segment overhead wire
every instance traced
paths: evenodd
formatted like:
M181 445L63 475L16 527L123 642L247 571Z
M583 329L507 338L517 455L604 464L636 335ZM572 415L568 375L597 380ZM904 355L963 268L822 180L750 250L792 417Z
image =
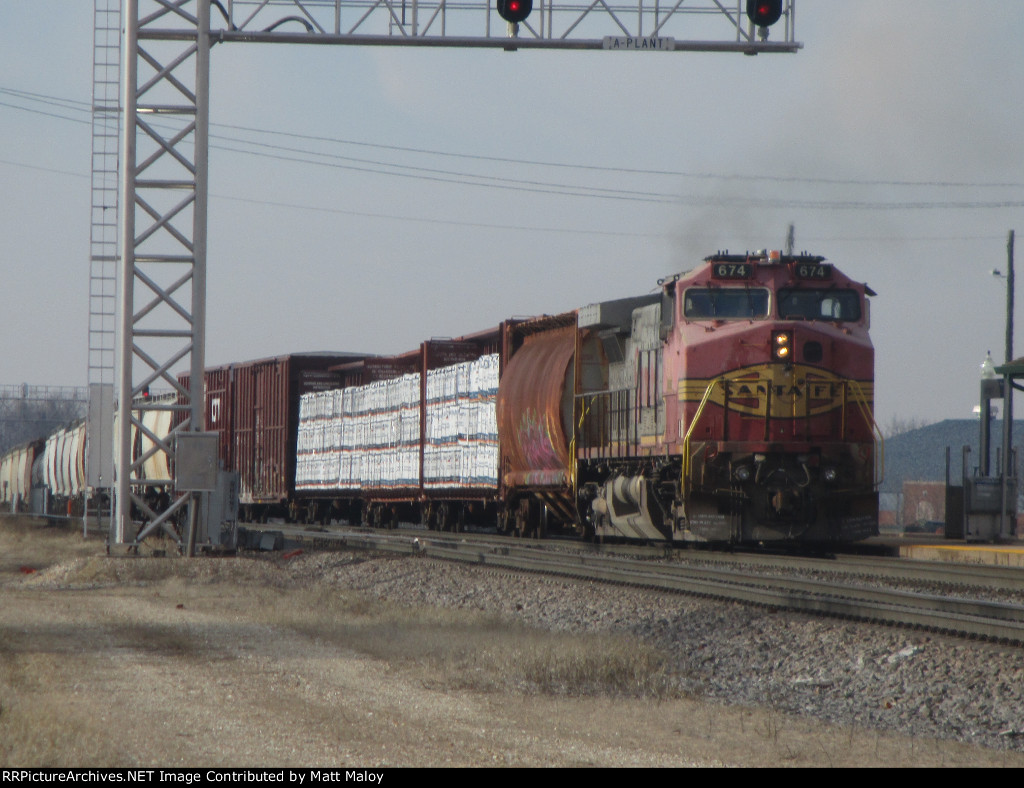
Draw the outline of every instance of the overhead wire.
M953 209L964 210L1024 207L1024 200L910 200L906 201L793 199L776 196L759 198L746 195L694 195L555 182L452 170L349 156L337 153L312 150L241 138L214 132L211 136L211 148L234 154L256 156L285 162L340 169L368 174L567 197L584 197L648 203L818 210L874 211ZM531 160L443 151L265 129L232 124L211 124L214 129L226 128L240 132L425 155L525 166L670 177L762 182L811 183L826 185L950 188L1021 188L1017 183L809 178L797 176L756 175L721 173L698 173ZM85 102L0 86L0 93L19 99L89 114L91 107ZM2 106L87 125L89 120L0 101ZM477 226L502 226L486 223L468 223ZM449 220L435 220L439 223L460 223Z

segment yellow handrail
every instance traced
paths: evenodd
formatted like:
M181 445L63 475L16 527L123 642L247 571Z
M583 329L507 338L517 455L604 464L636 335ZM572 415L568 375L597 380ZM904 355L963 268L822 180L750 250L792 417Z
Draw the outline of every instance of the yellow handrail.
M689 449L691 436L698 422L715 386L726 380L725 376L720 376L710 381L684 437L683 444L683 464L681 476L681 485L680 489L681 497L685 500L687 495L691 464L691 458Z
M580 398L584 400L577 426L570 440L570 487L574 495L576 494L577 472L578 459L576 455L576 447L577 435L582 433L585 416L589 411L589 405L586 404L585 398Z

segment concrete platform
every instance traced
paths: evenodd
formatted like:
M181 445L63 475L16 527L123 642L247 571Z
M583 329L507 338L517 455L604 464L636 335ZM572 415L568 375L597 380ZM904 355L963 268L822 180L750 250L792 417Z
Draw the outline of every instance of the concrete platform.
M930 543L912 544L904 543L899 546L899 553L901 557L917 560L942 561L947 562L1024 568L1024 545L1018 543L1001 545L928 542Z

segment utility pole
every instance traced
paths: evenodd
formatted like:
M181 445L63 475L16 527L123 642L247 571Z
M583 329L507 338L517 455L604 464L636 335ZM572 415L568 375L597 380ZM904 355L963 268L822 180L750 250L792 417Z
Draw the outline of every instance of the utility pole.
M1008 371L1004 374L1003 383L1004 390L1003 401L1003 436L1001 477L1000 538L1011 537L1016 530L1016 522L1007 524L1006 520L1010 494L1017 497L1016 480L1016 465L1012 446L1013 414L1013 392L1014 384L1012 374ZM1009 366L1013 360L1013 336L1014 290L1015 277L1014 270L1014 230L1009 230L1007 249L1006 304L1005 349L1005 365ZM1014 481L1013 489L1008 488L1011 477ZM1017 509L1015 501L1012 510L1015 514Z

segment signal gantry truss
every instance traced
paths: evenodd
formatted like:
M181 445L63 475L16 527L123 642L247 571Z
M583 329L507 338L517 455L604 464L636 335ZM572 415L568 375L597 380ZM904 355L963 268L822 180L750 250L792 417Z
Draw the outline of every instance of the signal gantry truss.
M770 42L768 29L754 27L748 20L742 0L729 3L722 0L635 0L628 2L609 0L537 0L529 17L519 24L508 24L501 18L490 0L250 0L228 0L226 7L216 2L212 20L225 27L214 34L214 40L353 44L369 45L495 47L507 49L658 49L669 51L795 52L801 47L794 39L794 1L783 2L783 17L770 33L779 39Z
M781 20L770 28L756 27L747 18L744 0L632 0L537 0L530 15L517 25L503 21L489 0L125 0L123 63L123 137L120 156L121 189L117 414L114 446L117 507L112 532L114 543L135 543L160 530L179 539L171 520L196 498L181 492L163 512L150 509L138 481L144 463L160 452L168 456L162 467L173 468L178 435L204 428L203 374L204 370L210 51L215 43L238 42L500 48L505 49L588 49L648 51L795 52L802 46L794 40L795 0L783 0ZM168 439L145 427L145 414L157 409L182 415ZM169 386L177 397L145 397L151 386ZM132 534L132 507L147 524ZM186 368L191 376L189 386L180 385L175 374ZM174 479L146 479L149 485L172 487ZM133 461L133 442L148 447ZM95 0L105 8L111 0Z

